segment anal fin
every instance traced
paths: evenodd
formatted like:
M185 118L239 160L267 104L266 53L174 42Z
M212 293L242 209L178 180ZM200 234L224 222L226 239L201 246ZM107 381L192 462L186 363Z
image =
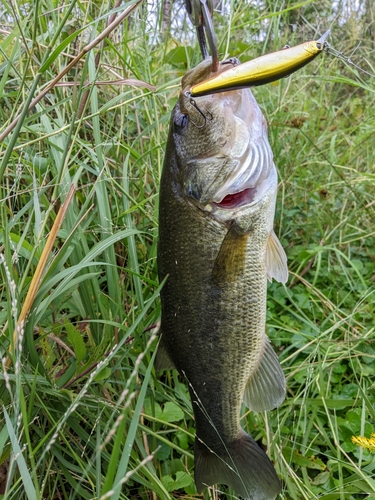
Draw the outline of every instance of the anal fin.
M273 277L277 282L286 283L288 279L288 275L287 258L284 250L281 244L274 231L272 230L270 234L267 242L265 259L267 276L268 280L271 281Z
M286 392L286 383L283 371L276 354L273 349L267 336L264 334L263 354L258 367L255 372L251 375L246 385L244 395L244 402L247 407L255 411L266 411L271 410L277 407L284 401Z

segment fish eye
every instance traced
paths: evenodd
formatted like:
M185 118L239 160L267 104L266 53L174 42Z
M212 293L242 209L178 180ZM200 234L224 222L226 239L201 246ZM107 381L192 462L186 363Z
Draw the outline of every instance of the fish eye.
M175 129L178 129L175 131L178 131L186 127L188 123L188 115L183 113L181 113L177 115L174 120Z
M322 48L322 44L321 43L317 43L317 47L320 51Z

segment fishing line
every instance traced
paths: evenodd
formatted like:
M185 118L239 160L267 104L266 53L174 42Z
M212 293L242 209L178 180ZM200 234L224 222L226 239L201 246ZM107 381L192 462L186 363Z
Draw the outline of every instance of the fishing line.
M355 63L351 60L351 57L347 56L342 52L339 51L335 49L329 44L326 45L325 51L330 54L340 59L346 63L347 64L354 67L359 71L371 77L375 78L375 74L372 73L362 68ZM360 42L354 50L353 49L352 55L357 50L360 44Z

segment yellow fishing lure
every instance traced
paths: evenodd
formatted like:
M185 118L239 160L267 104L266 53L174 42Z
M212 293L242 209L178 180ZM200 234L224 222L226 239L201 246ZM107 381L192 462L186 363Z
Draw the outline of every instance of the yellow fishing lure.
M328 45L326 40L331 30L328 30L321 38L315 41L310 41L291 48L285 48L279 51L268 54L235 66L225 71L214 77L192 86L189 93L192 97L198 97L219 92L233 90L246 87L257 86L272 82L289 75L307 64L325 49Z

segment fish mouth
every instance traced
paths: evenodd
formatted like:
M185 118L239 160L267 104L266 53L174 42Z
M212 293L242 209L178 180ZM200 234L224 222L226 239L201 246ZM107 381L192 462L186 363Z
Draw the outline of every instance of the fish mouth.
M228 190L222 198L218 201L211 201L207 206L206 210L210 212L213 218L220 222L224 222L230 220L235 216L239 215L245 211L252 210L265 200L277 187L277 172L273 162L269 171L268 170L268 175L263 177L255 186L251 187L244 186L240 189L233 192L233 190Z
M216 203L214 201L213 205L219 208L224 209L231 209L238 208L245 205L252 203L254 200L254 196L256 192L256 188L248 188L236 193L226 195L220 202Z

